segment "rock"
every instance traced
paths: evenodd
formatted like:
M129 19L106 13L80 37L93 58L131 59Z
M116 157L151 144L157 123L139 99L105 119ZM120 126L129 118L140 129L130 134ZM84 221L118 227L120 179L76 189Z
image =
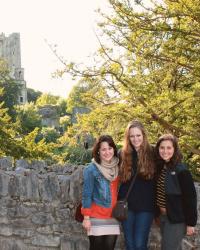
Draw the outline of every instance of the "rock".
M48 225L52 225L55 221L55 220L52 216L51 214L47 214L42 212L35 214L32 216L32 222L35 224L43 226Z
M4 157L0 158L0 169L5 170L12 170L12 166L13 166L12 162L12 158L10 157Z
M54 247L58 247L60 244L60 237L48 236L40 235L36 235L38 236L33 237L32 242L33 245L38 246Z

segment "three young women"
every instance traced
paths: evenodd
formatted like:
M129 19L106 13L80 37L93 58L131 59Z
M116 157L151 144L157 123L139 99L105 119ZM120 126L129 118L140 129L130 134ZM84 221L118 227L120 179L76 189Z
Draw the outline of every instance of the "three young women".
M83 226L87 231L90 243L90 250L113 250L116 242L117 236L120 232L118 222L111 217L112 209L116 203L117 197L117 187L120 179L120 186L118 195L118 199L122 199L125 197L132 180L136 174L136 179L128 198L128 219L122 222L125 239L126 250L147 250L149 233L155 213L156 204L159 211L161 232L162 239L161 244L161 250L177 250L181 249L181 243L185 234L190 235L194 234L197 217L197 201L195 187L190 173L183 163L177 140L173 135L164 135L159 138L155 149L149 144L145 130L142 124L138 121L133 121L128 124L125 133L124 144L120 153L120 170L118 179L118 165L117 150L115 144L110 136L101 136L96 143L93 150L93 162L84 170L83 205L82 212L84 216Z
M84 177L84 181L82 199L82 214L84 215L83 226L86 230L89 238L90 246L89 250L114 250L115 245L118 233L120 235L120 230L118 221L111 216L113 207L115 206L117 198L117 193L119 180L118 175L118 166L119 160L117 156L117 149L115 144L112 138L108 135L104 135L99 137L95 144L93 148L93 159L89 166L85 168L83 176Z

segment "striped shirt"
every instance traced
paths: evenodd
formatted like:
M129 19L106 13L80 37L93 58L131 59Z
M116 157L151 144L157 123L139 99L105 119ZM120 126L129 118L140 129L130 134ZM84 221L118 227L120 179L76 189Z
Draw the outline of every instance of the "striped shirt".
M162 170L157 182L157 189L156 187L157 194L156 201L158 206L164 208L166 208L166 201L165 188L164 184L166 175L166 171L167 171L165 167Z

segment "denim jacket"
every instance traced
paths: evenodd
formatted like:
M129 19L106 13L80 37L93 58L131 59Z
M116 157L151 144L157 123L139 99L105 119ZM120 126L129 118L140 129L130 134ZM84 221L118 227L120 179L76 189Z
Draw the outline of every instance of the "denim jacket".
M105 178L98 169L94 163L90 163L84 170L83 175L84 182L83 186L82 201L82 207L85 208L90 208L92 203L93 202L100 206L107 208L111 207L111 198L110 181L106 179Z

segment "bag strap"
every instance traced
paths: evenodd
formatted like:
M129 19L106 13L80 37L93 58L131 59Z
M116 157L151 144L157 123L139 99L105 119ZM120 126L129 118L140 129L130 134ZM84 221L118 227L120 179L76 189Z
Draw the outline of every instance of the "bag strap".
M124 199L125 202L127 200L129 195L134 183L135 183L135 182L137 175L137 170L132 180L128 190Z

